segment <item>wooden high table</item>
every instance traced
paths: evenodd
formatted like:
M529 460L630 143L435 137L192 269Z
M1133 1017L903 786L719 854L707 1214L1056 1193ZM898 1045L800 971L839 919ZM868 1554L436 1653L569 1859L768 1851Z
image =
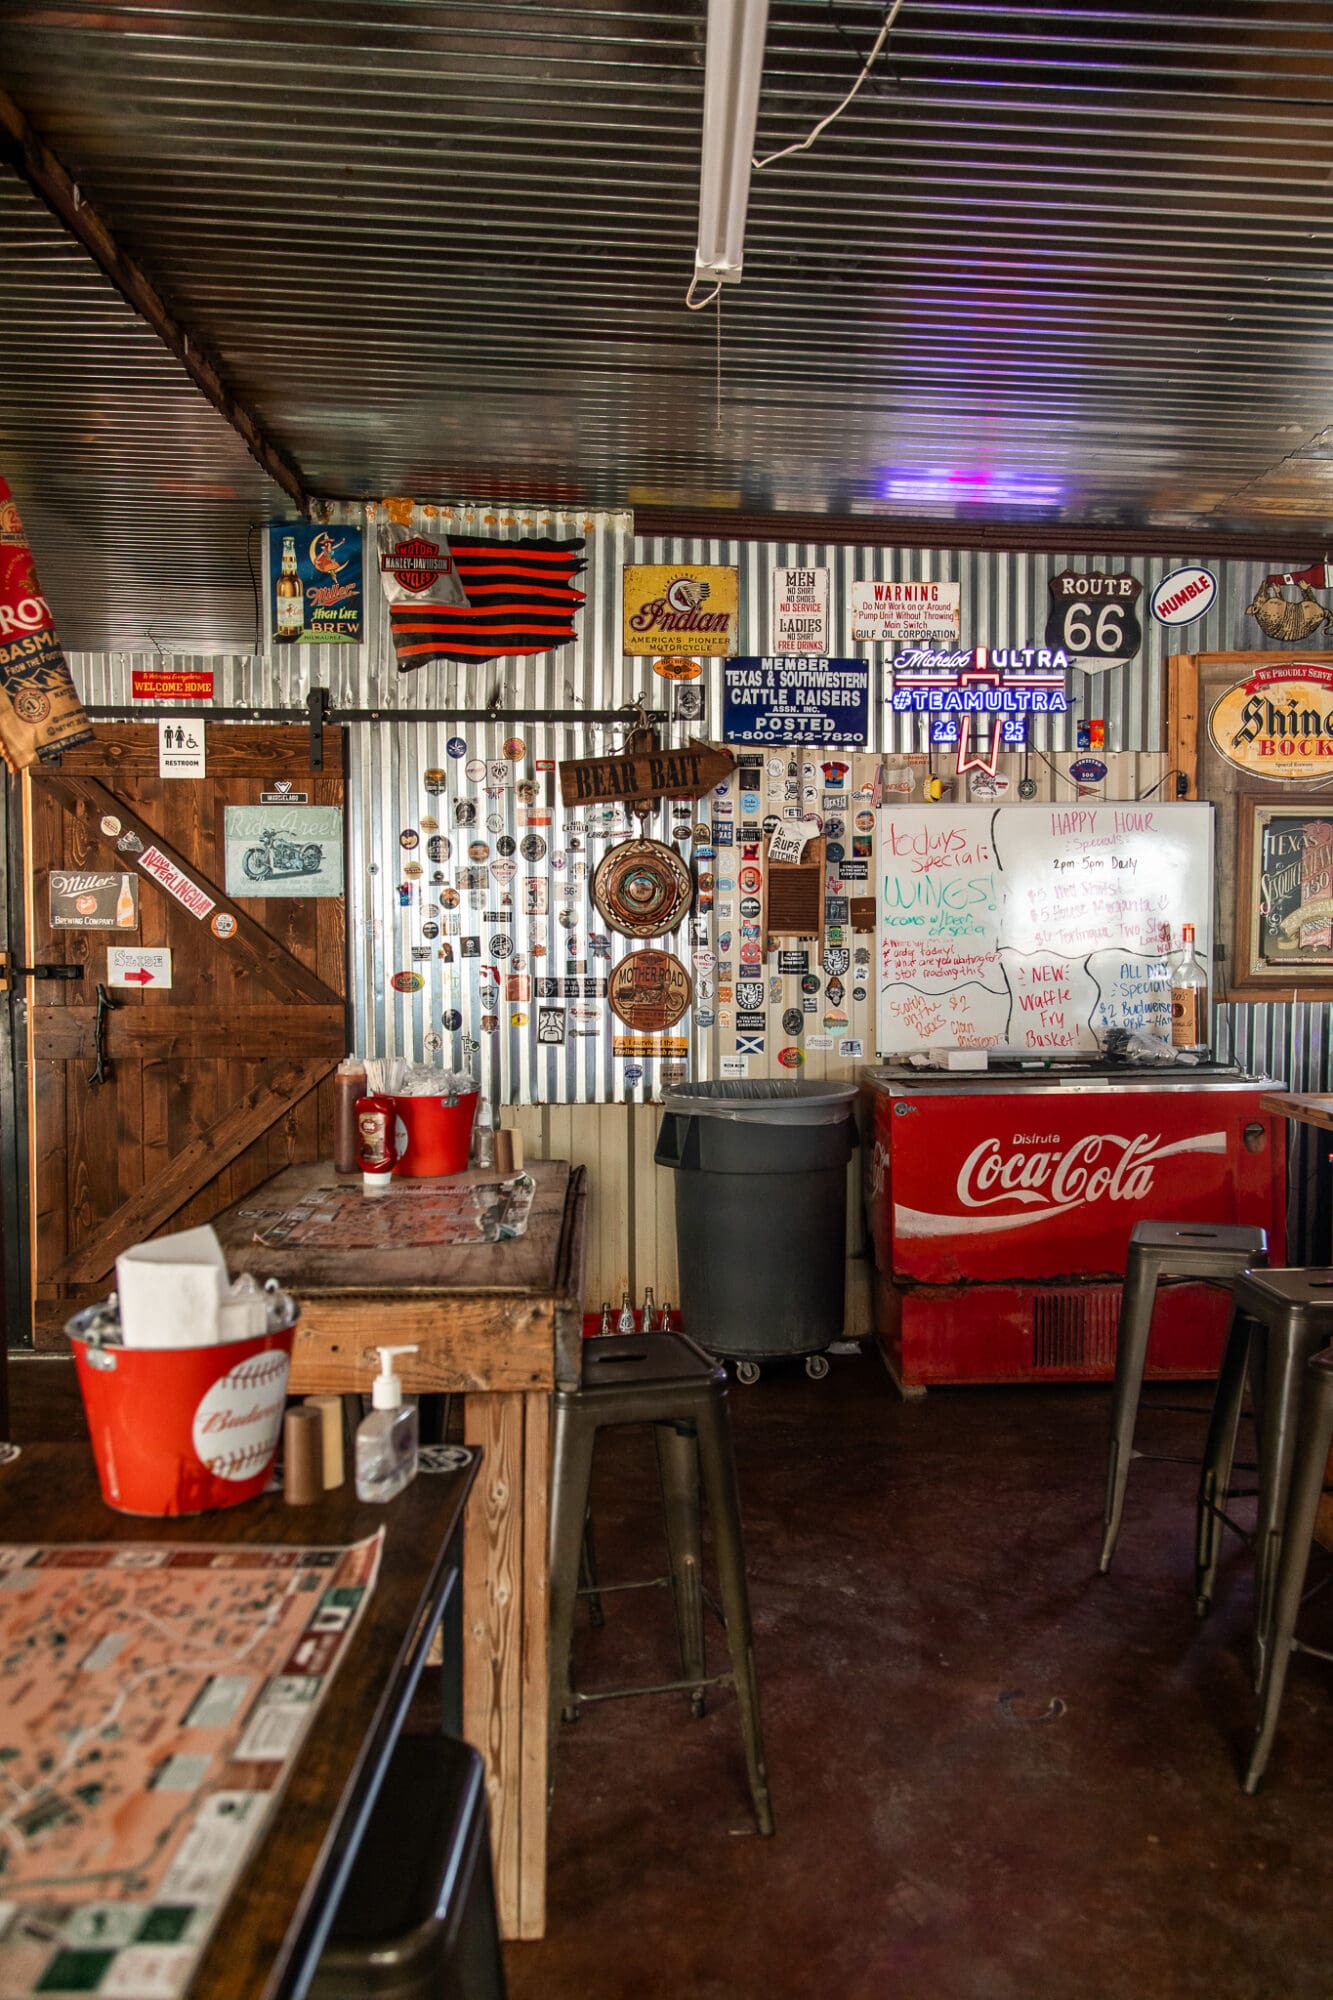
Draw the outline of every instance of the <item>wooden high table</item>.
M463 1394L466 1442L483 1450L482 1465L464 1521L464 1733L485 1758L501 1934L531 1940L544 1934L546 1857L549 1460L550 1398L554 1387L577 1386L580 1379L587 1173L560 1161L533 1161L527 1168L537 1186L525 1236L491 1244L389 1244L373 1249L270 1247L255 1241L297 1202L319 1188L355 1186L327 1163L288 1167L214 1220L230 1269L278 1279L301 1303L290 1386L294 1394L368 1392L379 1366L376 1345L416 1343L419 1351L396 1362L406 1392ZM397 1189L375 1199L390 1220ZM483 1171L451 1180L448 1185L497 1177Z

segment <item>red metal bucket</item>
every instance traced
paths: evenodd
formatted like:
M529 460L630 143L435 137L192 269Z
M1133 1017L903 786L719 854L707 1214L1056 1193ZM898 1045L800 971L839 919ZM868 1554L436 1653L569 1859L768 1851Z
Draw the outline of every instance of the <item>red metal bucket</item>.
M461 1094L453 1105L444 1096L399 1096L392 1098L402 1133L398 1160L393 1169L394 1177L440 1177L463 1172L468 1166L478 1093Z
M299 1310L294 1301L284 1300L284 1324L262 1336L221 1344L170 1349L131 1348L90 1339L88 1324L106 1310L99 1306L73 1318L65 1328L72 1344L103 1498L112 1509L139 1516L188 1515L238 1505L265 1490L281 1436L292 1345Z

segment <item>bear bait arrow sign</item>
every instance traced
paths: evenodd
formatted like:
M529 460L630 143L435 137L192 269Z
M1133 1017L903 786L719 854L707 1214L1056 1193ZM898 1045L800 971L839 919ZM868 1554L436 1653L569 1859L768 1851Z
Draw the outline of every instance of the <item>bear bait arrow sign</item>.
M562 761L559 768L561 799L566 806L617 801L647 801L663 797L700 797L731 776L734 766L732 756L694 738L682 749L641 748L624 755Z

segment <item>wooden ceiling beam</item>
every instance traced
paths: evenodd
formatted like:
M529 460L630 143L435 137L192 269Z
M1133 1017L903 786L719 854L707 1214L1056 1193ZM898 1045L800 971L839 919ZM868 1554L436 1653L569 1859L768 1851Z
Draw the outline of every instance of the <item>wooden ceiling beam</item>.
M1270 532L1225 530L1202 523L1156 527L1077 524L1072 521L971 521L787 512L758 513L685 507L634 506L634 534L646 538L709 539L836 545L1118 556L1182 554L1192 559L1261 560L1274 567L1288 557L1307 565L1322 553L1328 531L1315 528L1303 531L1284 521Z
M307 514L311 496L296 463L270 438L254 415L238 400L197 339L182 325L140 266L123 248L56 155L39 136L15 101L0 89L0 151L62 225L75 237L134 311L173 354L196 387L239 436L262 469Z

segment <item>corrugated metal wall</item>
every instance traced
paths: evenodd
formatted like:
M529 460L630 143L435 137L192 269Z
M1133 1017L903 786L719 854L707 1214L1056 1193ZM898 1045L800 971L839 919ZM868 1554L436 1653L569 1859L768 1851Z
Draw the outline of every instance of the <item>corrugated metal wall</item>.
M386 720L352 728L349 782L348 908L352 993L359 1039L368 1053L432 1054L425 1037L438 1034L479 1065L486 1088L535 1147L589 1164L593 1186L591 1300L652 1283L659 1299L677 1291L669 1175L651 1164L657 1126L651 1065L633 1085L609 1054L606 1035L571 1036L559 1049L535 1041L537 1008L484 945L509 930L529 981L542 975L532 927L482 925L483 949L470 961L411 955L430 907L440 902L428 868L404 906L401 833L434 816L452 845L446 883L467 854L449 821L455 796L486 796L460 779L464 761L445 749L451 734L466 739L469 759L499 762L506 739L522 736L527 764L614 746L613 732L578 725L469 725L414 721L404 710L500 707L555 712L619 708L638 699L671 710L672 686L621 651L620 570L625 560L736 564L740 572L741 651L769 650L770 572L777 565L831 569L831 650L848 651L847 584L855 578L957 580L962 586L963 644L1042 644L1050 578L1065 567L1132 573L1142 581L1143 651L1127 668L1074 678L1072 716L1036 721L1033 743L1053 761L1033 763L1044 796L1068 795L1067 765L1080 716L1105 718L1110 795L1136 796L1161 778L1166 662L1169 653L1267 647L1247 608L1265 571L1261 563L1214 564L1222 587L1208 615L1182 632L1163 631L1146 612L1151 585L1189 554L1125 560L1034 554L633 538L627 515L480 509L442 510L430 523L468 533L585 535L587 604L576 646L543 659L397 673L377 592L370 591L368 643L358 647L290 648L207 661L145 654L74 655L71 664L86 701L128 704L134 667L209 665L218 706L301 706L310 685L329 686L335 705L383 707ZM1326 1005L1220 1007L1218 1052L1304 1090L1328 1089L1333 1079ZM872 647L872 750L913 751L910 723L882 706L886 654ZM672 724L671 740L717 733L721 722L721 662L707 661L702 720ZM509 783L486 806L497 838L522 838L521 803ZM690 1021L692 1073L717 1075L718 1029L702 1034ZM546 967L556 977L569 940L553 922L548 929ZM862 1266L854 1266L850 1328L866 1325ZM415 965L423 981L418 992L395 992L389 975ZM858 1064L830 1056L812 1060L809 1074L853 1071ZM849 1219L849 1253L860 1248L858 1203ZM447 773L445 793L426 791L426 771ZM500 1020L493 1033L479 1029L488 1012ZM851 1006L847 1036L863 1033ZM453 1009L461 1016L456 1032L442 1025ZM600 975L608 962L581 960Z

